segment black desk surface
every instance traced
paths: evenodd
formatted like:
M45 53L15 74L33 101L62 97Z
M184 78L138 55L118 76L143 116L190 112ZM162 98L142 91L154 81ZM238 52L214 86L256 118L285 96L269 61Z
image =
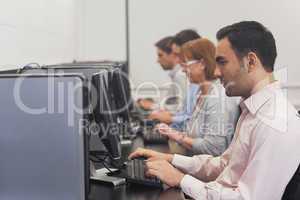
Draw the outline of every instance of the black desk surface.
M122 185L117 187L114 187L93 181L91 184L91 189L89 197L89 200L147 200L183 200L184 198L182 193L180 189L172 188L162 190L150 187L133 184ZM142 138L136 138L132 144L123 147L122 152L125 160L130 152L134 151L137 147L144 147L144 144ZM158 151L168 153L169 149L167 145L149 145L145 148L150 148Z

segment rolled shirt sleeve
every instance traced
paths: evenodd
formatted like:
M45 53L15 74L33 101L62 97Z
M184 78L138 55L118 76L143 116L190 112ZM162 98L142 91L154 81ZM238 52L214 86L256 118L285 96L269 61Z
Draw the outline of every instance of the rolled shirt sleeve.
M226 158L228 158L227 154L223 154L225 155L221 157L214 157L210 155L202 155L190 157L186 156L175 154L171 164L185 173L193 176L203 181L207 182L215 180L220 174L224 168L227 162Z
M237 189L228 187L227 188L222 186L222 185L215 182L205 183L189 175L185 175L181 182L180 181L180 186L183 192L188 195L194 199L199 200L221 200L219 199L226 200L242 200L246 199L249 200L251 199L245 198L244 199L237 187Z

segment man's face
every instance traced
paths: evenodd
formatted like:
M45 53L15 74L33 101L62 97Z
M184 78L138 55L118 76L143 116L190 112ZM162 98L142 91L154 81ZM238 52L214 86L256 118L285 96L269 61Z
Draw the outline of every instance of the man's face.
M174 55L171 53L169 54L165 52L158 48L157 49L157 61L161 66L164 70L169 70L173 69L174 65L175 67L174 60Z
M247 96L249 92L250 88L249 79L248 73L242 62L236 55L228 39L224 38L218 42L216 53L216 68L215 75L220 78L223 85L226 91L226 96Z

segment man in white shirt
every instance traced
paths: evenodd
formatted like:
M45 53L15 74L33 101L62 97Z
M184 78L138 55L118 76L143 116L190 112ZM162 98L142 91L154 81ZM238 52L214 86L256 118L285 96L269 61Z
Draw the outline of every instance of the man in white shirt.
M172 42L168 44L168 49L165 49L171 59L175 65L170 72L169 75L172 81L170 89L167 96L171 96L172 97L174 93L178 93L178 89L181 89L179 101L177 105L169 107L168 106L169 110L173 110L173 112L169 112L168 110L161 110L150 113L152 114L148 117L151 119L154 119L164 123L171 124L172 127L178 130L184 130L187 122L191 116L193 110L196 102L196 95L193 95L198 93L199 89L199 85L189 83L185 74L183 73L180 65L182 61L180 55L180 49L183 44L189 41L201 38L197 31L192 29L186 29L177 33L173 38ZM162 62L164 58L158 59L158 61L161 65L165 65ZM156 47L163 46L157 42ZM185 77L184 82L182 81L182 77ZM167 100L169 98L164 98ZM159 57L159 51L158 54Z
M166 154L144 149L139 149L130 155L130 158L141 156L149 157L146 164L148 168L147 175L158 177L165 183L171 186L180 186L183 192L195 199L226 200L280 200L288 183L295 172L300 162L300 150L299 146L300 136L300 120L295 109L287 100L281 90L278 82L274 80L272 74L277 53L275 41L272 33L261 24L254 21L244 21L225 27L218 31L217 36L218 42L216 55L217 67L215 74L220 77L228 96L242 96L243 100L240 105L242 110L231 145L220 157L205 155L190 157Z
M170 81L166 84L168 87L168 91L166 96L163 101L162 106L167 109L167 113L175 113L182 104L182 102L185 98L187 87L187 76L183 73L179 64L179 60L178 56L172 53L172 46L174 38L173 36L168 36L160 40L155 44L157 51L157 62L161 65L162 69L169 72ZM146 104L146 109L155 110L160 109L160 105L157 105L149 102L147 106ZM145 100L140 100L139 103L142 107L145 107ZM167 105L171 105L168 108Z

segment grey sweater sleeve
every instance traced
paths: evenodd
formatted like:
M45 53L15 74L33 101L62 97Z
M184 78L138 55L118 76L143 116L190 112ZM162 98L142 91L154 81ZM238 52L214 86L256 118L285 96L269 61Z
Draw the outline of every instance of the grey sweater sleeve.
M195 138L192 146L192 150L194 154L208 154L214 156L218 156L222 154L226 149L227 148L226 139L224 136L212 135L207 135L203 138Z
M237 117L239 113L238 104L237 106L236 101L229 99L225 99L211 98L207 100L207 104L204 109L204 113L199 116L205 119L199 120L203 123L197 128L201 133L202 137L195 138L192 147L193 154L207 154L215 156L219 156L227 149L231 142L234 133L236 122Z

